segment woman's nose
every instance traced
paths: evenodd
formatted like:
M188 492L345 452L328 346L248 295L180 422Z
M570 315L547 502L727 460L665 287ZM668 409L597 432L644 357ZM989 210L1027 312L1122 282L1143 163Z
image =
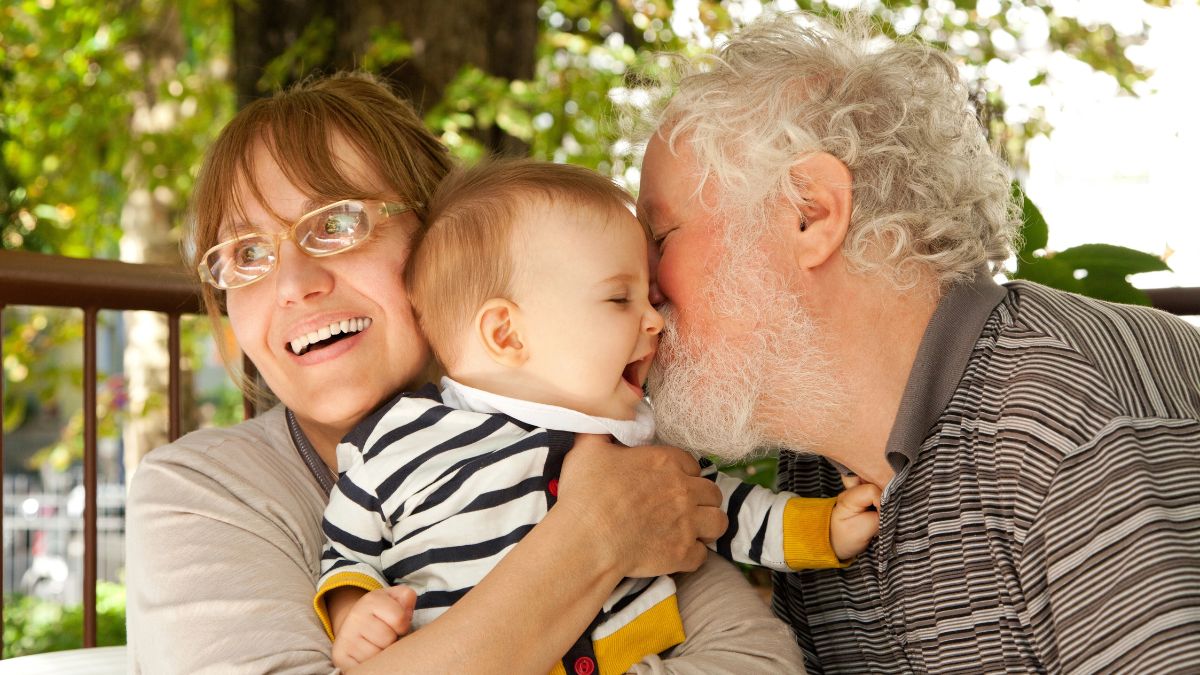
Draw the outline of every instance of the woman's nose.
M281 306L292 304L329 292L332 287L333 277L326 268L325 260L305 255L291 239L280 241L274 271L277 300Z

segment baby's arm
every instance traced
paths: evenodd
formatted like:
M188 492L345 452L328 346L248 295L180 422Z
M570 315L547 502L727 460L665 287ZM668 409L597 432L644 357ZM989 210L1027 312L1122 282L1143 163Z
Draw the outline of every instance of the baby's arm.
M335 666L345 669L363 662L383 650L409 631L416 595L411 589L403 586L386 587L370 591L351 586L334 588L326 593L325 600L334 636L332 659Z
M848 560L862 551L877 529L877 515L860 507L865 493L875 490L873 497L866 496L866 506L878 500L878 490L870 485L857 488L852 500L803 498L788 492L777 493L718 472L710 463L702 462L704 475L713 480L722 492L723 504L730 522L725 534L709 547L733 561L763 566L780 571L845 567ZM872 517L876 520L872 529L867 522Z
M334 652L336 661L342 635L338 629L353 616L359 615L350 626L366 623L361 615L372 610L378 599L360 607L360 600L367 597L388 597L389 583L382 573L382 556L391 544L391 528L378 506L379 500L355 483L351 471L343 474L331 494L322 525L327 539L321 558L321 573L313 606L331 640L335 640Z
M836 555L843 560L849 560L866 550L870 541L878 533L881 492L875 485L864 482L856 476L842 477L846 489L838 495L830 519L830 538L832 547Z

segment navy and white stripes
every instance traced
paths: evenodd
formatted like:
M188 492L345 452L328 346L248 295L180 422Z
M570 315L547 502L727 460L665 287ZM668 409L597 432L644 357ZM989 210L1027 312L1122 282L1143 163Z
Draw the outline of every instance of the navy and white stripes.
M363 422L338 446L339 480L330 498L322 528L328 540L323 556L318 598L332 588L345 585L373 588L403 583L418 593L413 628L428 624L474 587L543 517L556 500L556 483L564 457L573 442L573 433L537 428L505 416L459 410L443 405L433 386L395 398ZM596 630L597 639L618 630L641 612L673 596L675 586L669 577L645 580L629 580L615 591Z

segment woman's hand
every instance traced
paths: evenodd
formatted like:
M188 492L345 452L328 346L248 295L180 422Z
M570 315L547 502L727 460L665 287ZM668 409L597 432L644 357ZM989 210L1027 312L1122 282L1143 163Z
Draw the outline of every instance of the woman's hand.
M567 454L560 481L556 508L569 510L580 527L595 534L597 552L625 577L647 577L697 569L706 559L705 543L713 541L725 531L728 521L720 507L723 496L713 482L699 477L699 468L695 459L681 450L667 446L622 447L609 443L605 437L579 434L571 452Z

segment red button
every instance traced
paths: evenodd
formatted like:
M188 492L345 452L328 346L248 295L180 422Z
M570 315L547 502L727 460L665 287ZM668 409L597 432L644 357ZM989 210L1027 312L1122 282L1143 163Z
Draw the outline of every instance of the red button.
M574 671L576 675L591 675L595 670L595 662L589 657L584 656L577 659L574 664Z
M558 492L558 479L551 479L548 484L548 490L551 495L557 496Z

